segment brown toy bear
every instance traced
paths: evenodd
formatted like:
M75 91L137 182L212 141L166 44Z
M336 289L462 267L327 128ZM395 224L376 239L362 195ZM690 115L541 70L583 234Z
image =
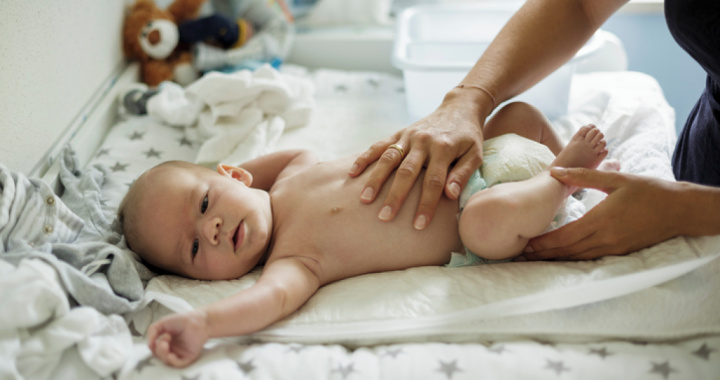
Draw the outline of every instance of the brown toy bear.
M197 78L197 72L192 65L192 54L187 46L179 42L177 25L185 21L195 19L206 0L176 0L165 10L159 9L152 0L137 0L126 17L123 28L123 46L125 57L140 60L142 81L150 86L156 86L165 80L173 80L183 85L188 84Z

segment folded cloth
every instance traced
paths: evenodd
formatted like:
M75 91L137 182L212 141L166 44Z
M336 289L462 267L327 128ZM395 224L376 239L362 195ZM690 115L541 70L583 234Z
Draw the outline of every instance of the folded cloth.
M122 186L111 182L109 169L98 166L89 168L86 172L79 171L77 161L71 148L67 147L63 153L59 178L64 188L61 196L57 196L49 185L38 179L31 179L0 166L0 259L17 266L22 260L36 258L43 260L54 268L72 305L83 305L95 307L98 311L108 314L132 311L143 297L143 281L150 279L151 273L134 258L133 253L126 248L116 225L113 209L104 205L101 192L110 186Z
M168 81L163 84L159 93L147 102L148 114L161 121L176 126L184 127L189 139L203 142L195 162L202 165L213 166L220 162L238 164L269 152L285 130L305 125L309 120L314 105L313 96L314 87L309 81L280 73L267 64L254 71L244 70L230 74L215 72L209 73L185 89Z

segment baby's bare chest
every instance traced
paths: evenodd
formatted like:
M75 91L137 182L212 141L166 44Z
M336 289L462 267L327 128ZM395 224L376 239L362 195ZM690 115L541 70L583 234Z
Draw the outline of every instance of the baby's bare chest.
M420 189L418 184L410 193L405 206L390 223L377 219L387 190L381 191L377 200L370 204L363 203L360 198L369 171L359 178L351 178L345 173L352 161L345 163L328 163L304 175L298 175L278 183L272 192L274 217L275 221L273 251L270 255L303 255L315 261L321 266L326 282L367 273L403 269L410 267L429 265L440 265L449 261L450 252L460 249L457 227L457 202L445 199L440 203L433 222L423 231L413 230L412 223Z

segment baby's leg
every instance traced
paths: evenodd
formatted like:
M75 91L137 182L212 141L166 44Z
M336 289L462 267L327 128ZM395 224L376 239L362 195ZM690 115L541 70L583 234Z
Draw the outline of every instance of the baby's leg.
M547 170L528 180L500 184L474 194L467 203L460 217L459 226L460 237L467 248L479 256L488 259L504 259L520 254L529 239L542 234L550 223L565 198L574 191L552 177ZM551 166L596 168L608 153L601 132L593 125L582 127L573 137L566 147L561 150Z
M558 156L564 145L553 129L547 118L536 108L524 102L512 102L496 112L485 124L483 128L483 135L485 140L505 134L509 133L513 133L548 146L554 155Z

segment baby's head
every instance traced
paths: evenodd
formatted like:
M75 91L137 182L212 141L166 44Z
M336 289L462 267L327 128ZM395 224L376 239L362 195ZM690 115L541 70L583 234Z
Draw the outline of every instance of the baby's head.
M170 161L159 165L142 174L131 187L120 205L118 215L129 247L143 258L151 266L191 278L213 280L237 278L253 269L265 255L271 237L272 217L268 192L250 187L252 175L243 169L219 164L217 172L194 164L178 161Z

